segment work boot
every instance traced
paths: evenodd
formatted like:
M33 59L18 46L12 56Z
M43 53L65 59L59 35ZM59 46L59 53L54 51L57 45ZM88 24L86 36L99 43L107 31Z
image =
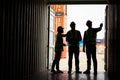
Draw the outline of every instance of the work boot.
M63 73L63 71L59 70L57 70L57 73Z
M91 71L87 70L82 73L86 74L90 74L90 72Z
M76 73L82 73L82 71L76 71Z
M54 70L51 70L52 73L58 73Z

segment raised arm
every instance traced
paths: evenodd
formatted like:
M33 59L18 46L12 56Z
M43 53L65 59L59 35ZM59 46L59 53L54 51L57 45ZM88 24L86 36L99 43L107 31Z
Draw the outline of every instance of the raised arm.
M66 37L68 35L66 34L62 34L62 37Z
M99 28L96 28L97 32L101 30L103 26L103 23L101 23Z

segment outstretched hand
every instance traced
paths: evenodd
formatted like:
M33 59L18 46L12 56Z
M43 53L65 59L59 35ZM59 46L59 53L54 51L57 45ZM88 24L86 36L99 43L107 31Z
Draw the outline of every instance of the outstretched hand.
M103 27L103 23L102 24L101 22L100 27Z

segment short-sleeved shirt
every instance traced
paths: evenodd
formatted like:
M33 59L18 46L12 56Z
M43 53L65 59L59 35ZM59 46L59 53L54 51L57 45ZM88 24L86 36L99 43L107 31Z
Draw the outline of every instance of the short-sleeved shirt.
M68 42L68 46L79 46L79 41L81 41L82 40L80 31L77 30L73 31L71 30L67 32L66 41Z

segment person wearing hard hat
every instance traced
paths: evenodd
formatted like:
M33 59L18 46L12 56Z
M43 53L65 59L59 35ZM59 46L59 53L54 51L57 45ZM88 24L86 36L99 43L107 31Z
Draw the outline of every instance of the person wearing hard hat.
M56 36L55 47L55 56L53 61L52 66L51 72L56 73L62 73L64 72L59 69L59 64L61 56L63 50L63 46L65 46L65 44L63 42L63 37L67 36L65 34L61 34L63 33L63 29L62 26L60 26L57 28L57 32L58 32ZM55 67L56 65L56 70L54 69Z

